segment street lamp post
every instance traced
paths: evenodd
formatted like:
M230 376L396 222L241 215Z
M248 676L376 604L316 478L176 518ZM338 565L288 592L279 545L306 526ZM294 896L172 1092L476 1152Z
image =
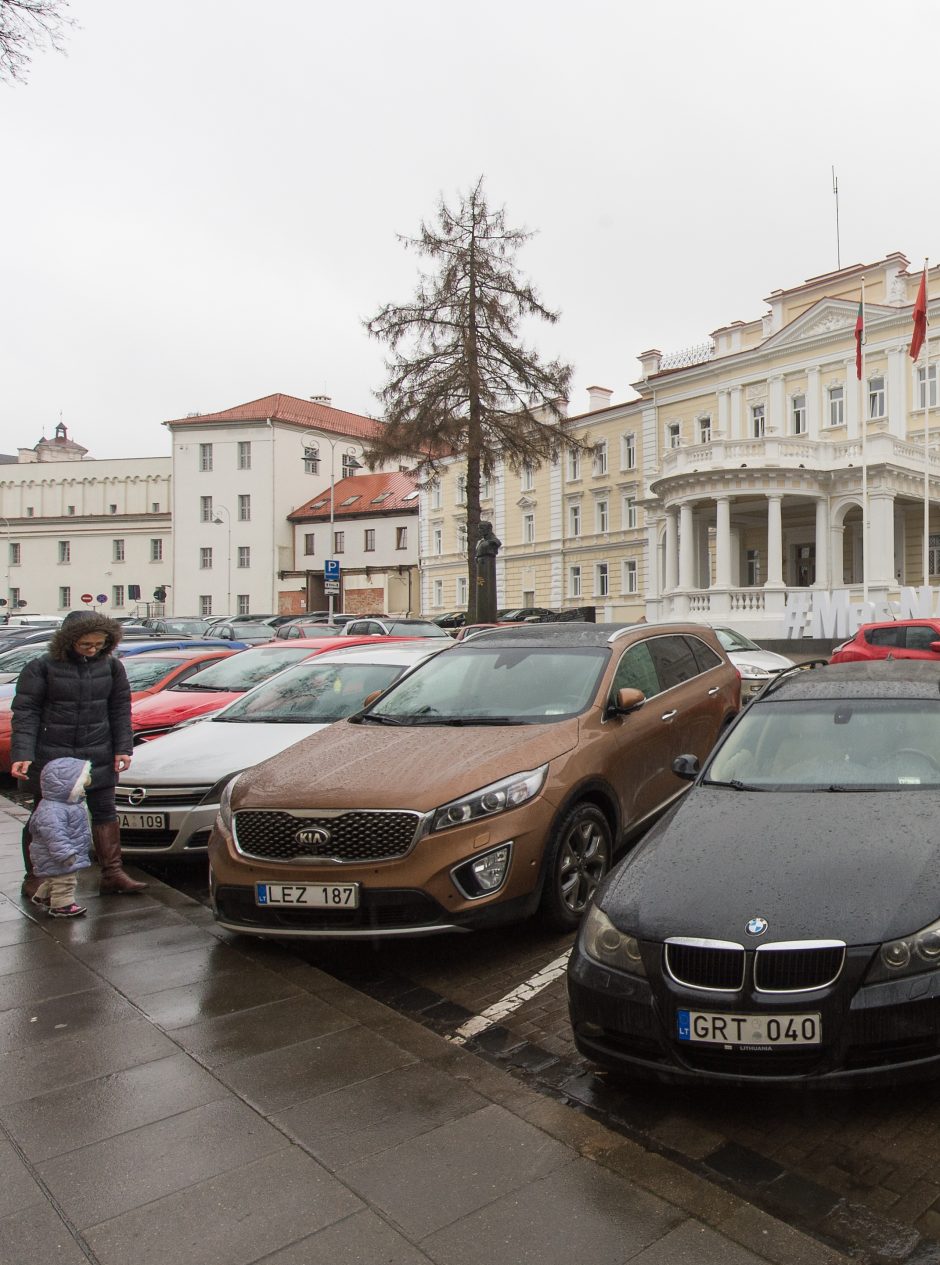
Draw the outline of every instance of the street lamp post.
M226 616L231 617L233 613L231 606L231 516L228 507L222 505L214 506L212 522L217 525L225 524L227 528L227 544L226 548L227 558L227 585ZM218 517L221 513L225 513L225 518Z
M332 557L335 544L335 452L338 441L324 437L325 442L329 444L331 452L330 487L330 520L329 553ZM304 437L302 441L304 446L304 462L319 457L319 445L321 441L319 436L315 438ZM363 468L356 458L356 450L354 446L348 445L345 450L344 470L354 470ZM334 592L328 593L328 625L335 625L334 608Z

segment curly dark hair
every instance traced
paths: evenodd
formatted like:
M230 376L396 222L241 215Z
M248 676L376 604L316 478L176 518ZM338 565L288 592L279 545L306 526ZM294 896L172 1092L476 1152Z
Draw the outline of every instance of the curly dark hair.
M122 637L121 625L106 616L93 612L77 611L67 615L49 642L49 653L54 659L67 660L74 647L75 642L83 636L94 633L104 633L106 638L105 644L100 654L105 655L111 653Z

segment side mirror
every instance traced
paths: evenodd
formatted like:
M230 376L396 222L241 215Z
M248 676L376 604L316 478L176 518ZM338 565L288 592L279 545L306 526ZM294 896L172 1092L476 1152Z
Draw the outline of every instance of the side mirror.
M616 694L608 709L609 714L624 715L637 709L646 701L646 697L641 690L633 688L621 688Z
M380 697L383 692L382 690L374 690L363 699L361 706L363 708L370 706L373 703Z
M672 763L672 771L683 780L693 781L700 771L699 758L693 754L684 754L676 757Z
M936 654L940 654L940 641L935 641L930 644L930 651Z

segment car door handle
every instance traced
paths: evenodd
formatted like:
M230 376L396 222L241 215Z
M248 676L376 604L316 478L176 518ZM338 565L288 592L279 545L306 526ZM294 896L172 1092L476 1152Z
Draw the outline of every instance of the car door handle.
M678 709L675 709L662 715L661 718L664 721L670 720L675 717L678 713Z
M708 695L713 696L719 693L721 687L714 687L708 690Z

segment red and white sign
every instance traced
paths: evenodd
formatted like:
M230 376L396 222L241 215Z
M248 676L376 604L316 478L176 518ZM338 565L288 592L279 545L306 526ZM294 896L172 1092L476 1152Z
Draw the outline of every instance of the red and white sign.
M88 593L81 595L81 601L86 604L91 604L94 599L92 594Z

